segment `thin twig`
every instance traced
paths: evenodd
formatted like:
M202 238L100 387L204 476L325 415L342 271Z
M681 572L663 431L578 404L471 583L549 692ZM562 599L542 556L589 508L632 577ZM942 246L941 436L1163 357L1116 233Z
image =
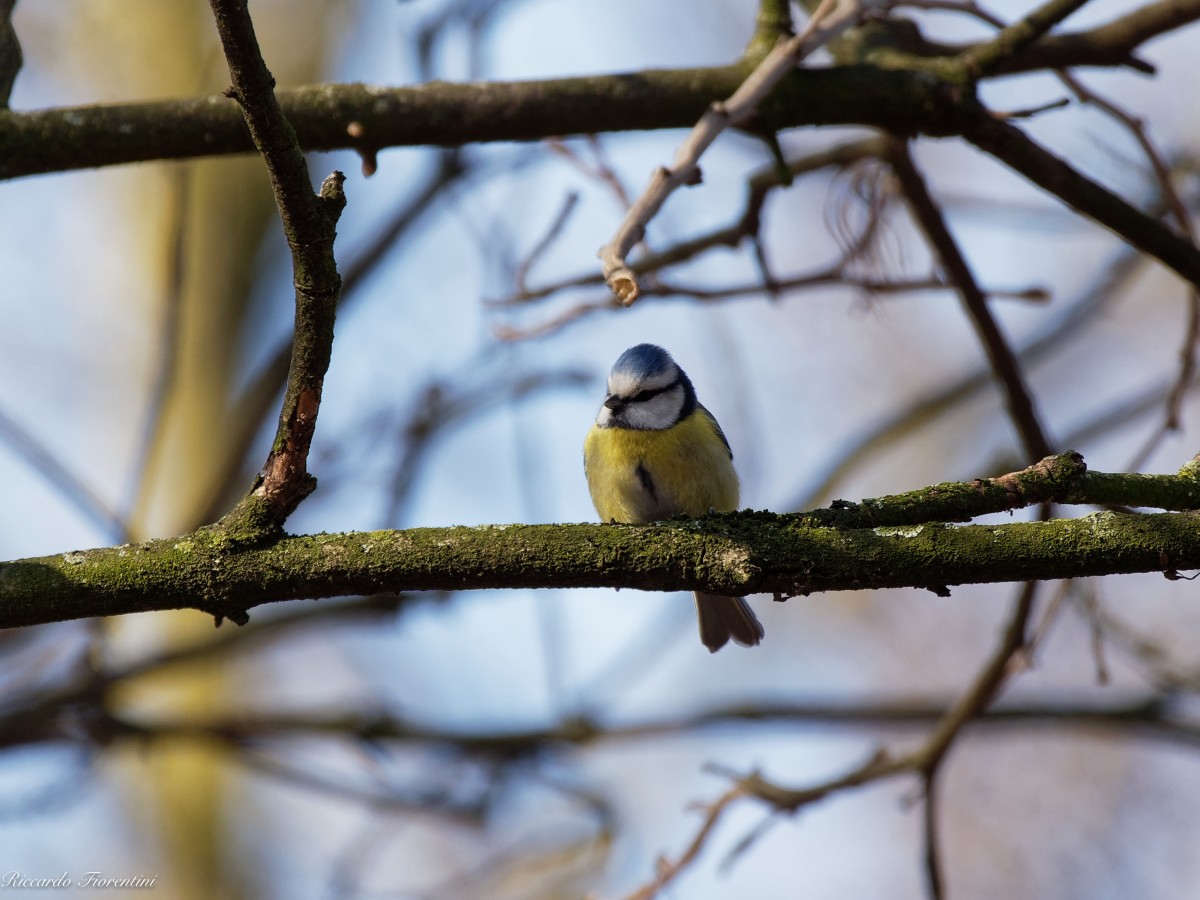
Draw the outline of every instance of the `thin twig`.
M586 140L594 158L594 163L590 163L581 158L568 143L560 139L553 139L547 142L547 147L553 152L565 159L580 172L608 187L618 203L621 211L627 211L632 203L625 187L607 159L600 139L595 135L586 135Z
M938 276L900 280L877 279L847 275L839 265L808 274L788 277L774 276L769 286L757 281L715 288L666 282L660 279L643 282L641 293L643 297L671 298L702 303L714 303L732 299L761 297L765 287L770 289L775 300L782 300L787 295L822 287L840 287L859 291L868 296L894 296L931 291L953 290L954 286ZM494 333L498 340L512 342L541 338L554 334L592 314L620 309L618 302L610 293L593 300L580 301L548 319L524 328L502 325L495 326ZM1035 303L1046 302L1048 295L1044 288L1031 287L1023 289L995 289L984 292L988 298Z
M675 860L659 859L654 878L628 895L625 900L650 900L667 887L695 860L703 848L725 809L743 795L741 786L733 786L715 801L704 808L704 816L701 826L686 847Z
M1073 585L1078 585L1075 595L1079 598L1079 604L1088 623L1097 684L1103 686L1109 684L1111 677L1105 649L1105 634L1099 615L1099 602L1094 581L1086 580L1082 582L1072 582Z
M627 264L637 275L645 275L694 258L705 251L719 247L736 248L744 239L758 236L761 225L761 212L769 193L784 184L778 166L767 166L754 174L747 180L745 205L737 220L729 225L680 242L661 251L647 253ZM831 167L843 168L863 159L879 156L884 150L883 138L871 137L840 144L826 150L813 152L789 161L786 168L790 178ZM565 279L489 301L492 306L520 305L545 299L561 291L604 284L603 274L589 273Z
M129 541L128 524L117 510L113 509L85 480L74 472L31 432L0 408L0 441L23 460L66 500L110 537L121 542Z
M1035 626L1023 652L1026 668L1033 665L1034 656L1044 643L1057 619L1078 582L1072 580L1061 582L1056 588Z
M654 174L649 185L631 208L612 239L599 251L604 278L616 297L626 306L636 301L640 289L636 274L626 262L627 253L644 237L646 227L672 193L681 186L696 184L700 181L699 159L722 131L747 119L771 91L802 59L858 22L863 14L863 5L855 0L823 0L801 33L777 45L726 101L713 103L697 123L677 153L671 169L660 167Z
M926 881L930 900L941 900L944 896L944 869L941 861L938 822L938 785L936 777L927 773L923 781L923 805L922 824Z
M243 477L243 468L253 442L260 433L272 406L286 386L295 336L289 335L282 340L232 404L231 418L235 425L235 433L229 440L229 449L223 457L221 472L214 483L223 487L214 491L210 505L201 518L201 522L211 521L221 515L227 507L229 493L250 480ZM363 292L359 289L387 258L389 253L420 224L435 202L463 180L470 170L458 150L445 150L438 156L438 165L415 196L396 210L367 246L346 264L343 285L338 301L338 314L343 314Z
M437 380L430 381L424 390L415 394L410 415L394 426L396 459L383 486L384 503L381 521L386 528L394 526L401 520L405 505L411 498L413 485L421 464L439 439L470 416L495 405L515 401L546 390L575 388L591 383L590 374L578 369L545 369L531 372L512 371L488 378L477 386L464 386L461 379L444 383ZM469 367L476 372L487 371L485 359L473 359Z
M527 281L530 270L562 234L579 201L579 193L572 192L567 194L558 212L542 237L527 254L517 267L514 278L518 291L524 293L527 289Z
M1013 659L1026 645L1026 633L1038 591L1039 582L1029 581L1021 586L999 645L983 666L969 687L944 716L925 745L913 756L915 767L931 778L936 773L950 748L968 722L976 718L991 704L1008 678ZM1050 504L1042 506L1041 517L1042 521L1048 520Z
M294 343L289 376L276 437L256 487L226 520L254 531L279 529L296 506L315 488L315 480L307 471L307 456L314 432L324 378L330 360L335 312L342 282L332 253L336 222L345 204L341 172L333 172L323 183L320 196L314 195L303 151L274 93L274 80L262 57L245 0L210 0L233 84L226 94L239 103L252 138L265 163L293 260L296 309Z

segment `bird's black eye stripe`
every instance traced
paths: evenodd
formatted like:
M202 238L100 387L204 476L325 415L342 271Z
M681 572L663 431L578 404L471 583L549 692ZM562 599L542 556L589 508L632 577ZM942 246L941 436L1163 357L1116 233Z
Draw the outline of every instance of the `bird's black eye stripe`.
M677 379L662 387L643 390L628 398L628 402L634 403L645 402L680 385L680 381Z

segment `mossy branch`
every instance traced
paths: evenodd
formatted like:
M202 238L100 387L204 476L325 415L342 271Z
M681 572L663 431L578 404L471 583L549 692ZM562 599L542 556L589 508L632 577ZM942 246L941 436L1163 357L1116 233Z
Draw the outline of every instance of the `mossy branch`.
M1021 52L1040 38L1052 27L1085 4L1088 0L1052 0L999 32L995 38L968 51L961 56L960 60L976 78L995 70L1009 60L1019 56Z
M1076 519L959 526L946 522L1053 499L1068 503L1114 502L1188 510L1200 509L1200 480L1192 462L1177 475L1139 476L1088 473L1076 454L1064 454L1004 477L935 487L794 516L750 511L643 526L579 524L460 527L285 537L250 547L215 527L173 539L0 563L0 628L74 619L187 607L244 622L247 610L262 603L413 590L602 587L790 595L865 588L920 587L943 593L949 585L1156 572L1175 578L1179 570L1200 569L1200 515L1189 511L1146 514L1102 512Z
M1065 1L1048 3L1042 20L1009 32L1013 39L954 49L926 42L892 43L851 58L857 63L793 71L759 108L752 129L764 135L799 126L868 125L899 136L962 136L1053 195L1167 265L1192 284L1200 285L1200 253L1189 241L1044 150L1008 122L996 118L975 99L974 49L982 54L990 71L1021 70L1026 58L1039 54L1045 66L1128 65L1141 42L1200 18L1200 0L1156 2L1122 18L1078 35L1036 35L1075 4ZM278 92L279 109L304 150L358 149L368 159L383 147L533 140L569 135L691 127L714 100L734 94L755 64L749 56L733 65L526 82L457 84L436 82L401 89L351 84L310 87ZM228 98L211 97L153 103L80 107L20 113L0 110L0 178L139 161L246 152L252 148L249 130Z
M522 82L460 83L433 82L409 87L330 84L275 91L282 109L305 150L358 149L372 153L386 147L533 140L569 135L691 127L711 102L735 92L752 62L719 67L667 70ZM137 162L247 153L255 149L238 107L222 94L204 97L128 104L102 104L29 111L0 111L0 179ZM863 124L906 133L948 134L939 99L931 96L944 88L935 72L966 79L968 67L958 60L977 49L970 45L941 45L919 39L914 43L876 49L878 54L860 57L880 65L846 65L794 74L788 103L778 106L763 127L772 129L829 124ZM1087 31L1047 35L1004 59L999 72L1090 66L1131 65L1134 51L1148 40L1200 19L1200 0L1161 0ZM768 11L779 4L762 4L773 30L782 22Z

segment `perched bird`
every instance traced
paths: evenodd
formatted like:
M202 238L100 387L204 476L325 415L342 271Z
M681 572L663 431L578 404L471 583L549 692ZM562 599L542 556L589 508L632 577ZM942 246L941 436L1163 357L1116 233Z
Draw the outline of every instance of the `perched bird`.
M713 511L731 511L738 507L739 485L728 441L714 417L698 401L690 379L662 347L642 343L625 351L614 364L607 381L607 395L584 444L584 466L592 501L603 522L642 524L682 514L697 517ZM701 641L713 653L731 639L745 647L759 644L764 630L743 598L695 592Z

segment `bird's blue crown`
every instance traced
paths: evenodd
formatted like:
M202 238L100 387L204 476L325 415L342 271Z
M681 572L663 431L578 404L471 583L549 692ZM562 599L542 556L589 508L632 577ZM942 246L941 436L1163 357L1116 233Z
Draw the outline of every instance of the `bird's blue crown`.
M661 347L646 342L630 348L623 353L614 364L612 370L613 374L623 374L637 381L643 380L668 371L675 365L671 355Z

